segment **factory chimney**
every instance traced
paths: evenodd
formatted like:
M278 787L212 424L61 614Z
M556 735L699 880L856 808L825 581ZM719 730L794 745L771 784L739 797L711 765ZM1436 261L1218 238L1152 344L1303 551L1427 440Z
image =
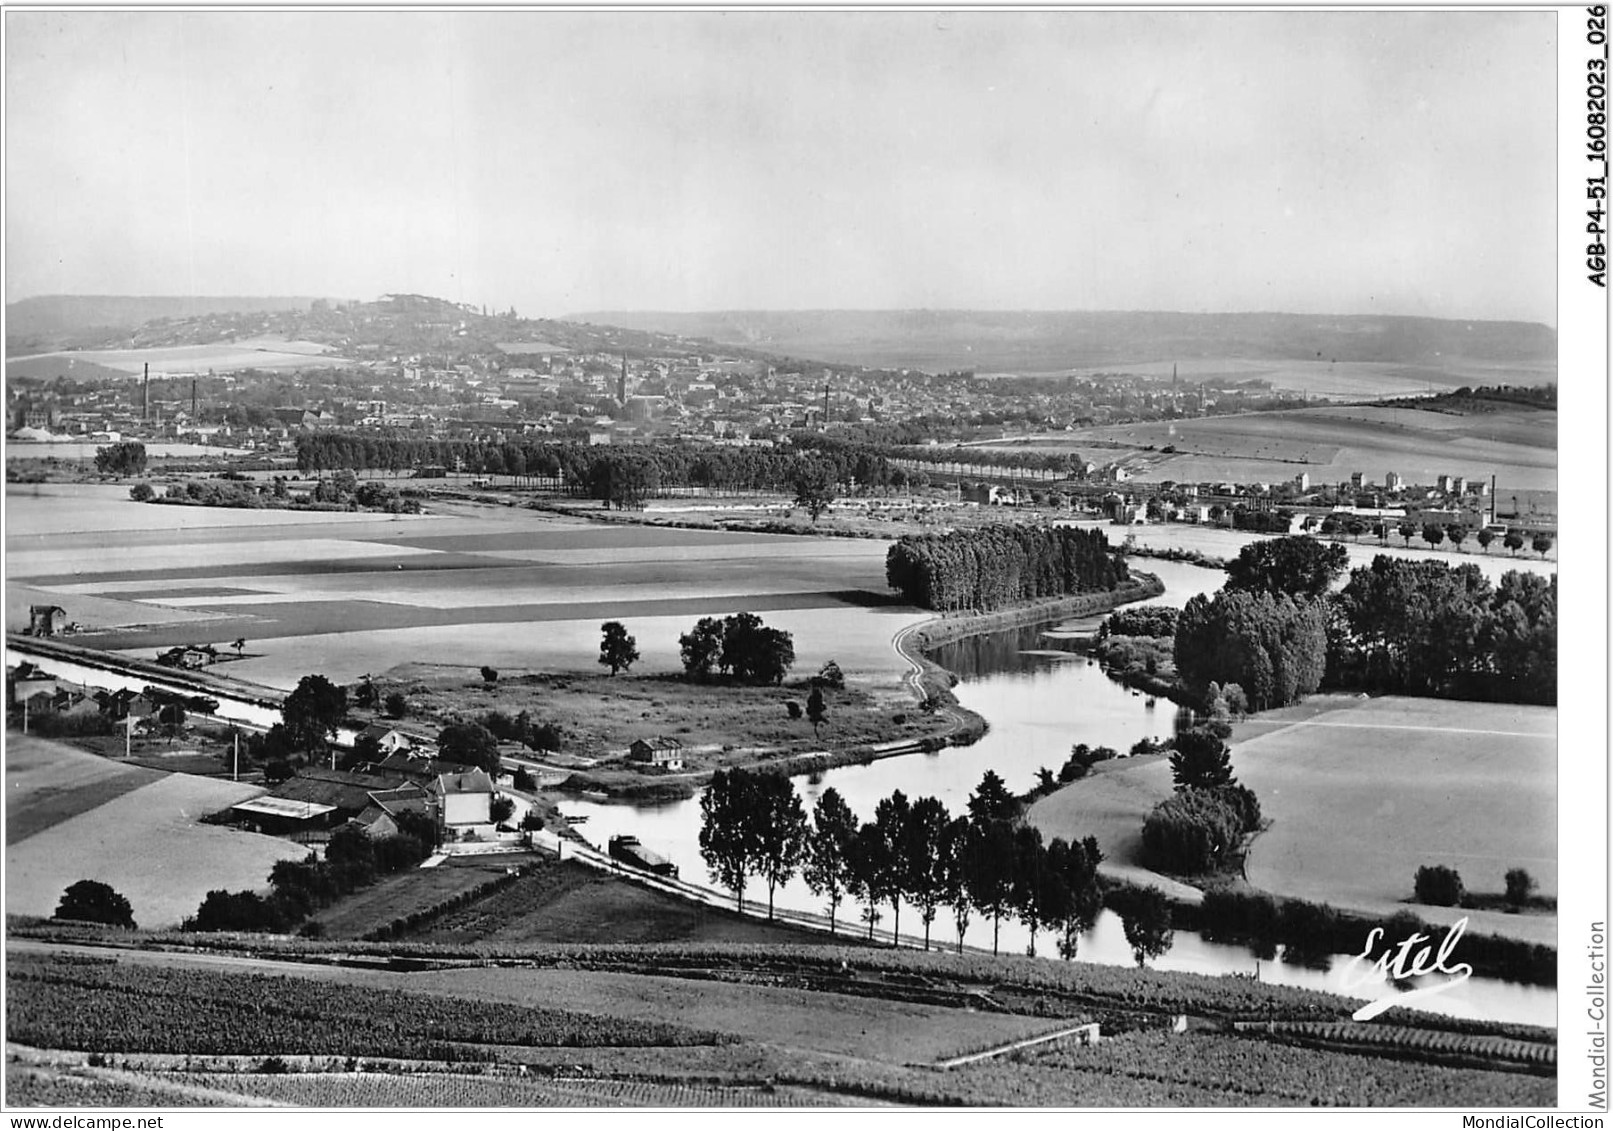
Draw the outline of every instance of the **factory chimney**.
M150 416L149 379L149 363L144 363L143 370L142 393L142 412L141 417L142 421L148 421Z
M197 378L193 376L192 384L191 407L191 412L192 422L195 423L197 418L198 399L197 392Z
M829 421L830 415L829 399L830 389L827 380L824 387L824 399L823 422L826 428Z
M627 382L627 361L625 353L622 354L620 372L618 380L618 402L621 407L625 408L627 394L626 390Z

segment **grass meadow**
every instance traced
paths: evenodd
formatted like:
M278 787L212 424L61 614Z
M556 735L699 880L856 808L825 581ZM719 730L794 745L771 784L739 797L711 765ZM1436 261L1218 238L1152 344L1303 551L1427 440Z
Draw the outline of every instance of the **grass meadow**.
M272 864L281 859L300 859L307 850L288 841L200 823L198 819L262 792L261 787L169 773L77 813L61 812L62 819L6 847L6 914L50 917L66 887L83 878L106 882L130 901L135 922L144 928L172 927L195 912L209 889L264 889ZM103 761L105 781L125 772L123 767ZM26 794L13 802L12 781L8 774L8 805L30 806Z
M1455 867L1474 892L1501 893L1506 869L1523 866L1538 880L1542 896L1557 894L1556 709L1395 697L1365 700L1336 695L1263 715L1237 726L1231 748L1236 778L1256 792L1269 826L1253 840L1244 867L1250 885L1273 893L1386 916L1407 908L1417 867L1438 864ZM1172 793L1169 760L1162 756L1119 760L1035 803L1028 817L1047 836L1095 835L1106 853L1108 874L1142 883L1159 883L1141 859L1141 826L1150 809ZM1556 943L1556 917L1416 907L1434 920L1470 915L1474 930Z

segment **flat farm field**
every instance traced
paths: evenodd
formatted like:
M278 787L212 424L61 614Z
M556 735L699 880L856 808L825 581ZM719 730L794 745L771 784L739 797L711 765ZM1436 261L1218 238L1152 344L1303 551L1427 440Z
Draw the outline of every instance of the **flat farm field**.
M1342 482L1358 471L1379 484L1391 470L1411 483L1431 484L1443 473L1474 479L1498 478L1498 492L1556 489L1557 471L1557 412L1521 408L1469 415L1365 406L1318 406L1314 408L1109 426L994 445L1010 450L1075 451L1097 462L1117 461L1146 480L1278 482L1308 471L1314 482Z
M597 670L600 622L621 619L636 637L643 658L634 672L680 671L678 638L700 617L750 611L795 634L798 673L836 658L849 676L868 670L887 678L906 669L889 645L894 633L923 614L893 602L884 577L885 542L597 523L514 507L447 504L440 513L412 517L176 508L132 503L125 487L54 485L8 492L7 574L25 585L7 605L8 628L19 628L29 603L56 602L87 630L75 638L80 644L145 656L172 644L248 642L249 658L229 668L240 677L289 688L311 671L346 680L409 660L541 670Z
M1555 708L1388 697L1289 721L1265 719L1247 729L1276 728L1234 743L1233 760L1238 779L1257 792L1271 827L1256 839L1245 863L1250 883L1273 893L1327 900L1336 905L1388 913L1403 909L1418 866L1442 864L1457 869L1470 892L1500 894L1507 869L1524 866L1539 883L1541 895L1557 895L1557 716ZM1556 918L1467 911L1475 929L1555 938Z
M54 824L6 847L5 911L10 914L48 917L53 913L64 889L81 878L106 882L130 900L135 920L143 928L174 926L195 911L208 891L217 888L232 890L265 888L270 870L277 860L303 857L307 850L288 841L199 823L200 818L262 792L258 787L171 773Z
M120 764L72 746L32 736L7 733L5 747L5 792L6 844L14 844L163 777L159 771Z

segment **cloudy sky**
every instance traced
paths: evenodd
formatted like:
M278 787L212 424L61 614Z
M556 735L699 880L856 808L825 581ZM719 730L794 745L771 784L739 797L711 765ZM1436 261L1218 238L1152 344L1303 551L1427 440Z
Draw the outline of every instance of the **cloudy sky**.
M540 316L599 309L905 308L1262 310L1523 319L1555 324L1555 16L1549 13L1098 13L10 12L6 17L6 299L45 294L296 294L371 299L384 292L415 291Z

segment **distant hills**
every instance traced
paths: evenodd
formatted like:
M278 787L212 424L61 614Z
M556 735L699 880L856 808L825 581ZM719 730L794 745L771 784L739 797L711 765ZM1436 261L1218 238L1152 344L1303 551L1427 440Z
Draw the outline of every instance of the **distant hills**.
M155 319L183 319L213 314L308 310L316 299L312 297L258 296L207 297L189 296L103 296L55 295L30 298L6 304L6 334L9 352L17 352L10 347L35 342L44 347L81 338L94 338L112 331L133 329Z
M939 371L970 369L982 372L1048 372L1125 364L1212 358L1244 358L1253 360L1367 362L1440 367L1459 361L1502 366L1555 366L1557 332L1537 323L1451 320L1390 316L1342 316L1271 313L1204 314L1164 312L1014 312L911 310L907 311L860 311L594 312L566 316L570 319L663 333L830 362Z

